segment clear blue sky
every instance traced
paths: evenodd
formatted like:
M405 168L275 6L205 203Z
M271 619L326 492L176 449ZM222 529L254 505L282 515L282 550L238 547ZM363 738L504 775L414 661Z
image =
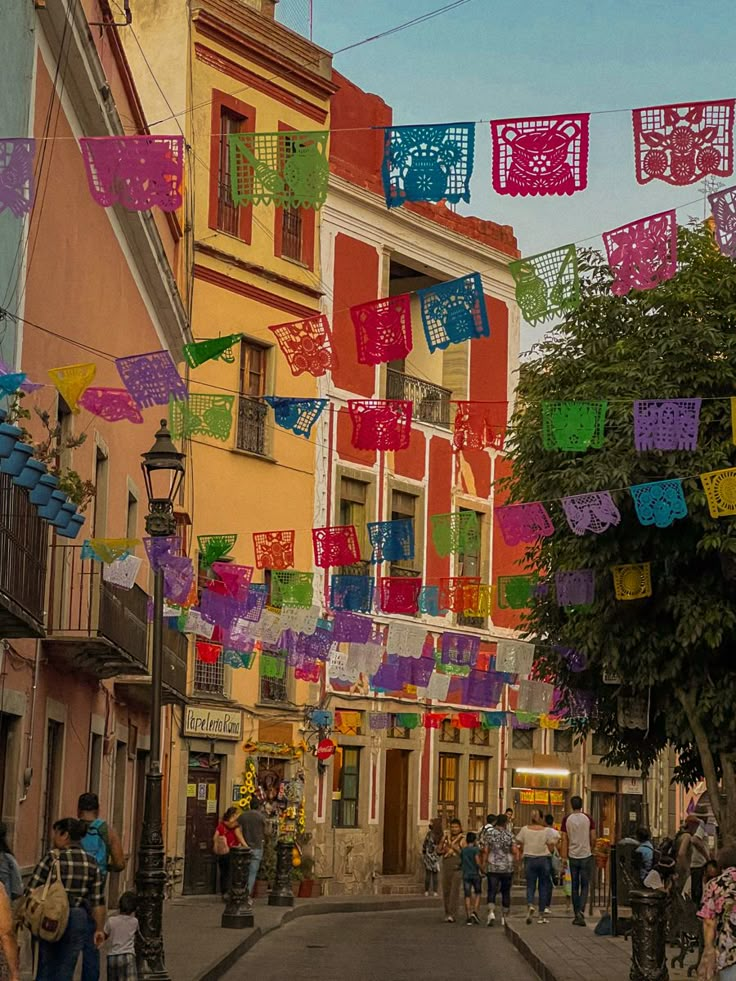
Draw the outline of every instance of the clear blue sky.
M335 67L365 89L377 93L392 106L397 124L498 118L579 111L607 110L735 96L736 21L733 0L504 0L471 0L469 4L427 22L335 57ZM702 193L698 185L678 189L656 182L641 188L635 181L630 111L592 117L588 189L569 198L514 198L496 195L490 187L490 137L486 123L476 130L476 161L469 206L461 210L513 225L523 253L530 254L596 234L637 218L699 198L700 203L678 211L678 221L685 222L690 214L703 217ZM315 41L332 51L442 5L439 0L314 0ZM525 331L526 346L541 331ZM304 4L305 0L282 0L283 6Z

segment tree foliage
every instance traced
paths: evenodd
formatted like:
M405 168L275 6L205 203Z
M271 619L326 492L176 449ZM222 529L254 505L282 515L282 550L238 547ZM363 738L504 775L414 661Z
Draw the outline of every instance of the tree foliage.
M527 563L552 579L556 570L595 569L597 597L588 608L560 608L552 590L536 599L524 622L529 637L538 644L537 671L553 678L568 700L574 691L593 692L596 708L576 727L604 732L611 740L610 763L647 768L668 743L680 750L678 778L689 785L704 774L721 829L728 838L736 834L736 586L736 520L711 518L698 474L736 466L736 448L732 440L730 396L736 394L736 264L717 251L708 226L680 228L678 276L650 291L619 297L610 294L611 273L599 253L585 251L580 257L583 302L537 347L520 371L517 401L508 441L515 468L507 483L510 502L546 501L557 531L528 550ZM633 435L634 399L703 397L697 450L636 452ZM542 402L599 399L609 402L603 447L582 452L545 451L542 444ZM639 524L628 486L673 477L682 478L689 516L664 529ZM569 529L558 499L567 495L611 489L622 516L621 524L602 533L577 536ZM611 566L651 561L653 586L652 598L633 601L615 600ZM620 697L634 694L649 700L648 730L622 728L617 711ZM558 646L572 648L587 655L587 669L571 673ZM604 673L620 679L621 684L604 683ZM718 798L718 780L726 800Z

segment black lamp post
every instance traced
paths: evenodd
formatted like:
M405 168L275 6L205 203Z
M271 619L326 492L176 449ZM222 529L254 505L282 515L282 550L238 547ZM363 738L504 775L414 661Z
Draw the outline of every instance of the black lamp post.
M163 570L158 566L154 572L154 587L151 671L152 682L149 767L146 775L144 817L139 849L136 882L138 901L137 914L140 926L137 944L138 977L147 981L170 981L165 962L162 928L162 915L165 883L164 852L162 826L162 779L160 753L161 731L163 629ZM176 527L173 511L174 501L184 477L184 455L176 450L168 431L166 420L162 420L152 449L143 455L142 469L148 498L149 511L145 523L147 533L152 538L174 535Z

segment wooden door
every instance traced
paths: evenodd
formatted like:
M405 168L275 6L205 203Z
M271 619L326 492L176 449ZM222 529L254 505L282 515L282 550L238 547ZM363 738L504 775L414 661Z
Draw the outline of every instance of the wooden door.
M408 786L409 750L391 749L386 752L386 761L384 795L383 875L406 873Z
M190 769L188 775L184 879L183 890L184 894L213 894L216 890L216 860L213 854L213 837L219 818L220 807L219 790L220 777L219 770Z

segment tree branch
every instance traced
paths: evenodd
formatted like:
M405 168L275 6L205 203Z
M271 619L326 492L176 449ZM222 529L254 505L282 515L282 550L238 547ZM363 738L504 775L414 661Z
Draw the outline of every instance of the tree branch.
M686 715L697 746L701 761L712 810L720 827L722 823L720 793L720 787L713 755L711 750L706 731L697 712L695 693L691 690L686 691L676 688L675 693Z

